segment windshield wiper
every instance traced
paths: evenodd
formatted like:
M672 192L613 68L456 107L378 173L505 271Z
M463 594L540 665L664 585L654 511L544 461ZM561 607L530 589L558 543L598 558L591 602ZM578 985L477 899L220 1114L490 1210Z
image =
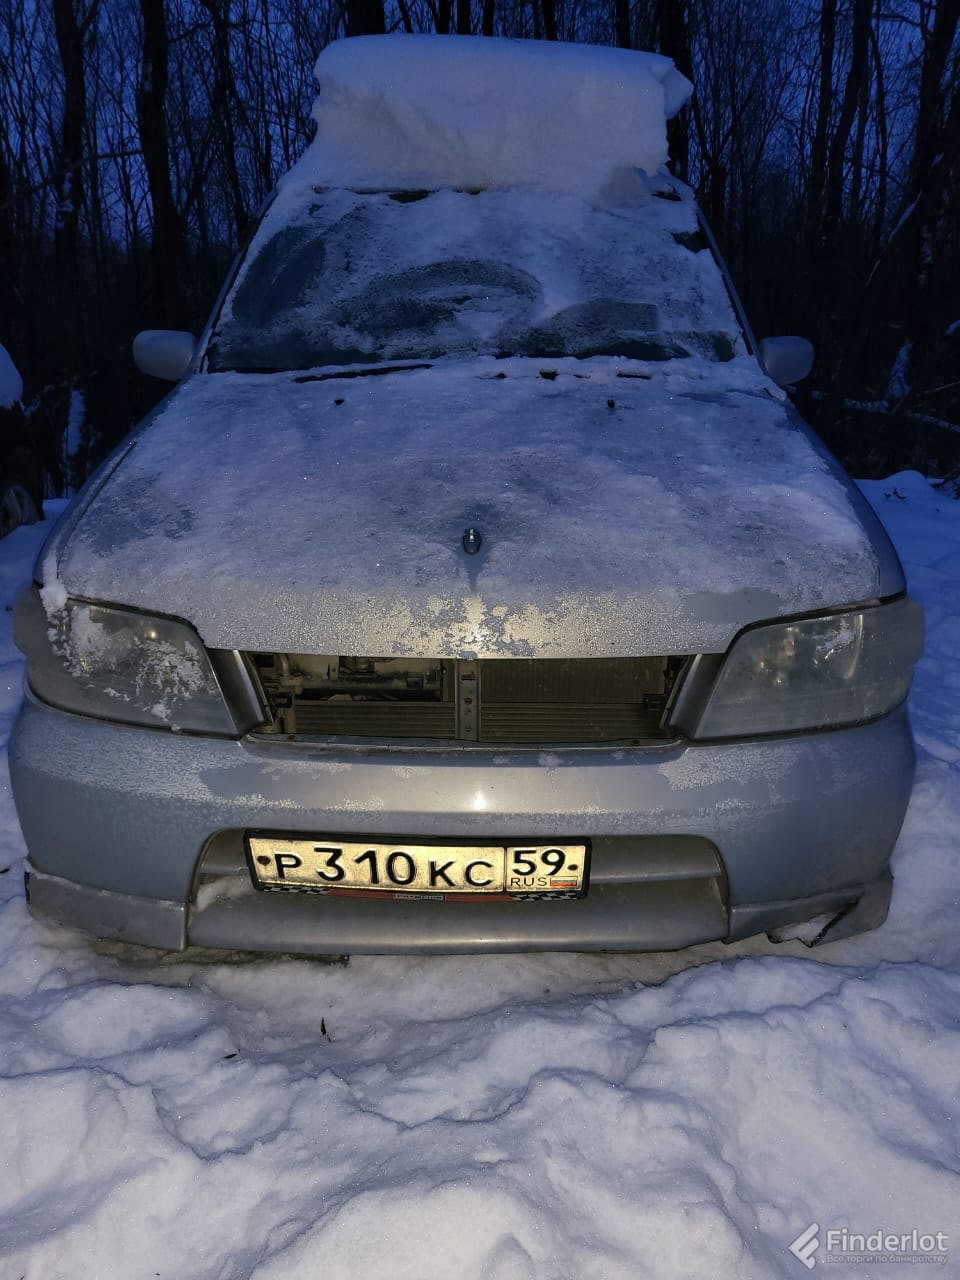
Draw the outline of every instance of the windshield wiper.
M415 363L402 365L380 366L358 369L335 371L313 374L306 374L295 377L293 381L298 384L336 379L350 379L360 377L390 374L396 372L429 369L433 367L431 363Z

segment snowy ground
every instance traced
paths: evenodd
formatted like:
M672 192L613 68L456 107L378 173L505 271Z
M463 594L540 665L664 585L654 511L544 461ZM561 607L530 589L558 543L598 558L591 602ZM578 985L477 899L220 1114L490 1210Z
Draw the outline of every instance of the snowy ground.
M814 1221L825 1252L827 1230L946 1233L954 1255L933 1274L960 1275L960 617L960 506L910 473L863 485L899 546L915 594L927 607L928 648L912 697L920 761L915 795L895 860L896 886L890 921L878 933L815 950L758 941L665 955L354 959L344 968L301 960L155 956L36 924L26 914L21 887L22 842L6 785L0 820L0 1278L336 1280L341 1277L393 1280L650 1280L800 1277L806 1270L786 1246ZM0 596L8 611L45 529L19 530L0 545ZM0 720L4 742L19 702L21 673L6 611L0 614ZM827 1273L866 1277L918 1274L907 1264L844 1262Z

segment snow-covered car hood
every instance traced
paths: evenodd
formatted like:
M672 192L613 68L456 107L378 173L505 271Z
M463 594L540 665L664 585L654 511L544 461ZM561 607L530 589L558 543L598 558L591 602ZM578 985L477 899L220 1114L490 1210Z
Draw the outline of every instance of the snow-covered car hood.
M633 655L722 651L742 626L762 619L874 599L881 594L878 554L851 503L850 492L790 418L785 402L750 359L721 364L689 360L646 366L608 360L481 360L351 378L286 374L204 374L183 383L54 547L60 580L69 593L189 619L209 646L251 650L444 657ZM460 539L469 525L483 534L480 554L466 555Z

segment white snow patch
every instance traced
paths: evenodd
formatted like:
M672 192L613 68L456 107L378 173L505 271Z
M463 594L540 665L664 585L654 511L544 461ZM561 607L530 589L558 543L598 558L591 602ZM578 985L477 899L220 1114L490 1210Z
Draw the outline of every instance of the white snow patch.
M67 425L63 439L62 459L64 475L71 478L74 459L78 457L82 446L82 436L86 410L84 392L74 387L71 391ZM67 493L71 494L75 491L68 484Z
M64 584L57 577L53 576L46 579L40 590L40 596L48 619L52 621L66 606L69 596Z
M21 401L23 393L23 384L21 376L6 348L0 345L0 409L11 409Z
M553 192L595 194L618 167L638 167L653 176L667 160L666 119L680 108L693 88L666 57L627 50L552 42L457 36L395 35L343 39L325 47L314 68L320 91L313 112L318 127L315 139L283 184L381 190L450 187L466 190L495 186L532 187Z
M902 400L909 394L911 389L908 377L909 366L912 350L912 344L911 340L905 340L899 350L890 374L886 395L886 401L894 403Z
M242 900L250 896L252 889L248 878L233 876L220 876L211 879L201 885L196 894L196 905L198 910L203 910L216 901L231 900Z

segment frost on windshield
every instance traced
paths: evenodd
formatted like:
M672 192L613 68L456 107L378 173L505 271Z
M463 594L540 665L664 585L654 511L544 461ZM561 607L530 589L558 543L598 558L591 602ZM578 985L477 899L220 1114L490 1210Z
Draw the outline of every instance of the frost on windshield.
M652 185L634 174L625 205L596 206L581 199L512 190L361 193L347 191L283 192L268 214L221 315L209 352L214 369L277 370L475 355L548 357L610 355L656 361L691 355L726 361L742 348L739 331L717 266L698 238L695 214L688 200L658 198Z

